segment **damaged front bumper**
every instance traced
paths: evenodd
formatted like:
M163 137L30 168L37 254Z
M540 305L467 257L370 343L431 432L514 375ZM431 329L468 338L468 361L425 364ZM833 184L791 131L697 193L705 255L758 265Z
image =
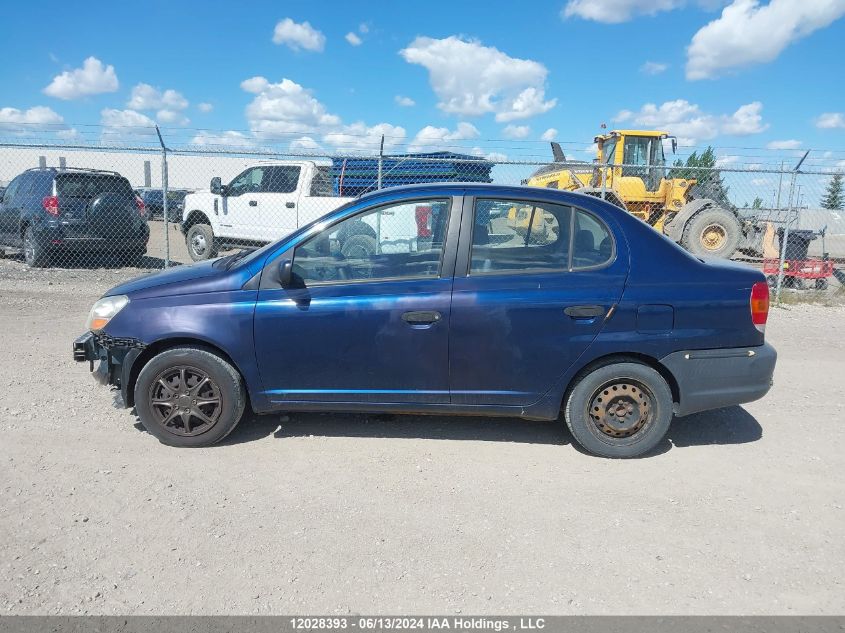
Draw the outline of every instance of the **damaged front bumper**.
M77 338L73 344L73 360L79 362L88 362L90 371L97 382L104 385L111 385L120 389L123 400L128 406L132 405L133 398L129 390L132 379L132 367L145 348L145 344L137 339L112 337L103 333L95 333L89 331Z

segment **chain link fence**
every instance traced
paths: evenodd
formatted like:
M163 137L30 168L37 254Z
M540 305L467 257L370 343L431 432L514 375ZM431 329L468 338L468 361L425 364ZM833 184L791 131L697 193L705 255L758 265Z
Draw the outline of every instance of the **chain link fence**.
M161 148L11 143L0 143L0 246L6 259L23 267L131 267L157 269L186 264L276 240L360 195L374 190L413 183L476 182L547 187L581 191L604 199L645 221L695 254L731 257L763 270L778 297L826 295L841 292L845 282L845 221L841 175L834 165L805 167L716 165L712 167L566 160L561 153L552 160L504 160L500 157L448 152L357 155L279 153L268 151L214 148L170 149ZM420 252L436 237L442 219L436 201L366 218L324 248L348 251L369 247ZM548 217L529 217L522 208L501 206L489 211L489 233L498 240L549 239Z

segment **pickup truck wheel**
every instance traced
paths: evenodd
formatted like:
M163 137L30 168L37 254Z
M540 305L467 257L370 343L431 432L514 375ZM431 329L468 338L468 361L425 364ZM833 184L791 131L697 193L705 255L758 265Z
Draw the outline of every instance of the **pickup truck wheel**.
M188 231L186 235L186 242L189 254L193 261L203 261L217 256L217 246L215 242L213 231L210 225L204 224L194 224Z
M567 425L578 444L593 455L614 458L628 458L640 456L654 448L664 437L668 431L673 414L671 390L661 375L655 370L645 365L633 362L623 362L601 366L579 378L567 397L564 415Z
M23 237L23 252L25 263L30 267L45 267L49 262L49 254L46 249L35 237L31 226L26 226Z
M145 429L166 445L181 447L204 447L213 445L227 436L239 422L245 409L246 395L241 377L231 365L218 356L202 348L186 346L164 351L150 360L142 369L136 382L134 394L137 412Z

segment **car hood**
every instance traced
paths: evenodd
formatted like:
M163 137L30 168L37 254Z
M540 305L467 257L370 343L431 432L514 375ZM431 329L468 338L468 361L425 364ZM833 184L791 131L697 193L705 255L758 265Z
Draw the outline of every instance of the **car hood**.
M103 296L120 295L129 295L133 297L147 297L198 292L206 292L219 289L225 289L225 282L218 288L225 280L234 277L228 272L214 267L215 259L190 265L179 265L157 273L142 276L116 286L107 291Z

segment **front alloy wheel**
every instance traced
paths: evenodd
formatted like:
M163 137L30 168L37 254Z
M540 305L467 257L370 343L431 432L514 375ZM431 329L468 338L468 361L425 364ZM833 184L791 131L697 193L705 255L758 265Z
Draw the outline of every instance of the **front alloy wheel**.
M166 350L153 357L139 372L133 394L137 413L145 429L165 444L183 447L201 447L210 446L226 437L240 421L246 406L246 393L240 373L228 362L210 350L196 346L186 346Z
M203 370L190 366L176 366L161 372L155 379L149 391L149 404L158 424L171 433L182 436L197 436L211 429L218 422L222 409L222 399L220 387Z

